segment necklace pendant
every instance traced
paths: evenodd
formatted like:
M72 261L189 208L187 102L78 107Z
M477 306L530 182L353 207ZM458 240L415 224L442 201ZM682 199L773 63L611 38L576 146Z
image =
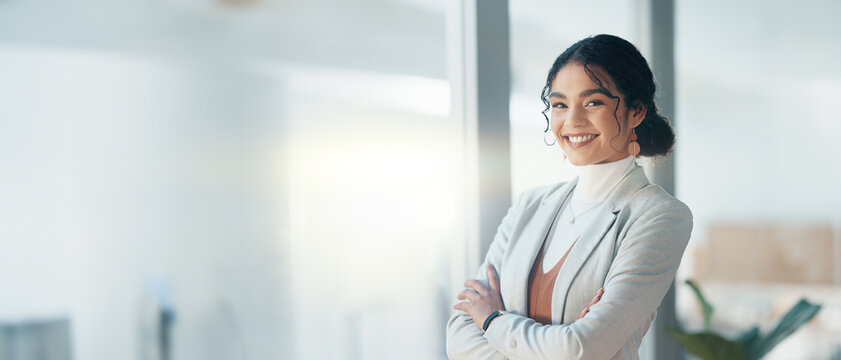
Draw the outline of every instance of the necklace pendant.
M569 224L572 225L575 223L575 219L571 219L573 220L570 220Z

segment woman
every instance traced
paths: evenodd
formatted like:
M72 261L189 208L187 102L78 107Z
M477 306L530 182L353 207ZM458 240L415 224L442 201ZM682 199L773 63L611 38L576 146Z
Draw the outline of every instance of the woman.
M504 217L476 279L467 281L447 327L447 352L451 359L637 359L639 345L673 279L690 236L693 218L689 209L658 186L651 184L635 161L636 156L666 156L674 145L674 133L666 120L658 114L654 101L655 87L651 70L639 51L629 42L611 35L599 35L578 41L558 57L549 72L542 98L547 107L547 144L558 143L569 161L579 169L579 176L572 181L526 191Z

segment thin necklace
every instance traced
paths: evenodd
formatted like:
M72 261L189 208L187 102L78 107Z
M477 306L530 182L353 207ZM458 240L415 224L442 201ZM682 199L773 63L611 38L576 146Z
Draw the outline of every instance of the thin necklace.
M574 225L576 219L576 215L574 214L573 207L572 203L570 203L569 209L572 218L569 223L570 225ZM604 202L601 202L588 209L577 216L580 217L592 210L596 208Z

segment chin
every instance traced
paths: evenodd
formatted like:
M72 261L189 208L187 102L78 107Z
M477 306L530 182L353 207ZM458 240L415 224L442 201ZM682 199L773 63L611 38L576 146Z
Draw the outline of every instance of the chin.
M590 163L582 159L578 159L570 157L571 158L568 158L569 163L575 166L581 166L590 164Z

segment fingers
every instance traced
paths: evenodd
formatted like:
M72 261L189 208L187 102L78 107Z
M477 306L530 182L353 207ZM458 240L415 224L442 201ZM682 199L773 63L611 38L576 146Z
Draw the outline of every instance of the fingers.
M488 262L486 269L488 276L488 285L479 280L473 279L469 280L464 283L465 289L460 292L457 296L458 300L464 300L461 302L453 305L453 309L465 311L474 316L474 312L488 310L487 313L491 312L495 309L503 309L504 305L501 303L500 282L498 274L495 268ZM481 328L481 324L477 321L484 321L484 318L478 320L474 319ZM485 317L488 314L482 313Z
M599 289L594 297L588 305L588 307L593 305L599 301L604 293L604 288L600 288L602 289Z
M495 293L499 293L500 291L499 277L497 272L495 268L492 264L488 262L486 266L487 273L489 281L490 289Z
M580 319L584 317L585 317L585 315L589 312L589 308L585 308L579 315L578 319Z
M600 301L604 293L604 288L600 288L596 293L596 294L589 304L583 309L579 315L579 319L583 318L589 311L590 307L594 305L599 301Z
M460 300L464 300L466 299L470 301L476 301L482 297L474 290L472 289L465 289L458 294L457 299Z
M477 280L473 279L472 279L465 282L465 287L469 288L482 295L483 296L487 296L489 292L488 288L481 282Z

